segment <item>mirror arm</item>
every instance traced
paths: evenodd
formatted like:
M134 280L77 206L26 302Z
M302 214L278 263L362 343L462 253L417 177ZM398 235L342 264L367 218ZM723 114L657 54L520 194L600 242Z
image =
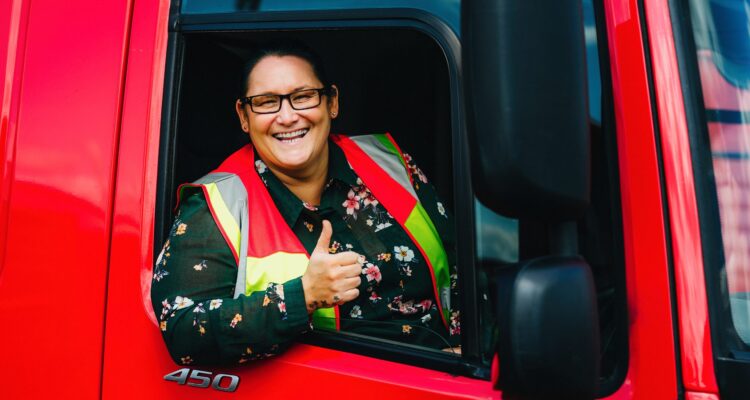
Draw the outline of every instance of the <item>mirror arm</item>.
M548 238L550 246L550 255L569 256L575 256L579 254L578 243L578 238L577 221L563 221L561 222L550 223L548 230Z

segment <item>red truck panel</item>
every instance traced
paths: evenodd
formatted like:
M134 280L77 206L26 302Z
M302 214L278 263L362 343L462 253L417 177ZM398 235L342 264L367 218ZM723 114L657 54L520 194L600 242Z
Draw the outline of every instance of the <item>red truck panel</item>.
M127 22L125 2L40 0L10 2L12 10L21 10L16 48L17 63L12 75L10 104L18 109L8 113L7 143L12 143L3 156L2 198L7 207L7 215L0 214L7 236L0 274L0 315L4 316L0 352L3 398L95 398L99 397L104 309L116 143L120 111L123 50Z
M605 9L617 131L625 249L627 290L630 334L629 369L625 385L620 389L636 399L673 399L677 397L677 376L669 289L670 285L666 241L657 152L646 65L643 57L644 49L637 0L613 0L605 2Z

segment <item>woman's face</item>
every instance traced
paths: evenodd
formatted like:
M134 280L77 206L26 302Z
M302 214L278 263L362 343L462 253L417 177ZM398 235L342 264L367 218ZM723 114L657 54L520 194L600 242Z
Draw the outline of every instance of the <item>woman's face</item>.
M251 140L259 155L271 169L291 175L302 176L325 164L327 153L327 142L332 118L338 114L338 99L337 95L323 96L319 106L303 110L294 110L287 99L282 100L281 108L278 112L269 114L258 114L251 111L250 106L237 102L236 109L244 130L249 133ZM303 89L322 88L322 84L307 61L295 56L267 56L259 61L250 73L246 97L264 94L287 94Z

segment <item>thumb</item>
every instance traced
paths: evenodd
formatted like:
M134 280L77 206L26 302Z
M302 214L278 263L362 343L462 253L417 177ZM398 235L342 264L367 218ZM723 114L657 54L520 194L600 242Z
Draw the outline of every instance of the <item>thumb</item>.
M323 252L327 254L330 246L330 242L332 234L332 228L330 222L327 220L322 220L322 230L316 245L313 252Z

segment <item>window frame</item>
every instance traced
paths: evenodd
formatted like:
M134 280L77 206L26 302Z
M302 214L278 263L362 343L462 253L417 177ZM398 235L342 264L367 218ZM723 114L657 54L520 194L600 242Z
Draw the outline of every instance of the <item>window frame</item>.
M344 332L331 333L316 331L302 336L300 342L485 380L490 380L490 360L482 354L476 280L474 202L467 137L464 120L464 105L461 83L461 46L457 34L442 20L436 16L417 9L370 9L323 11L242 12L215 14L181 14L174 4L170 13L159 155L154 234L154 254L158 254L158 250L168 228L168 221L176 195L170 190L174 185L178 114L185 55L185 34L222 31L233 32L284 30L365 29L401 28L414 30L432 39L443 52L448 70L451 120L451 133L455 219L471 223L456 225L456 254L460 277L462 328L462 355L458 357L445 352Z

